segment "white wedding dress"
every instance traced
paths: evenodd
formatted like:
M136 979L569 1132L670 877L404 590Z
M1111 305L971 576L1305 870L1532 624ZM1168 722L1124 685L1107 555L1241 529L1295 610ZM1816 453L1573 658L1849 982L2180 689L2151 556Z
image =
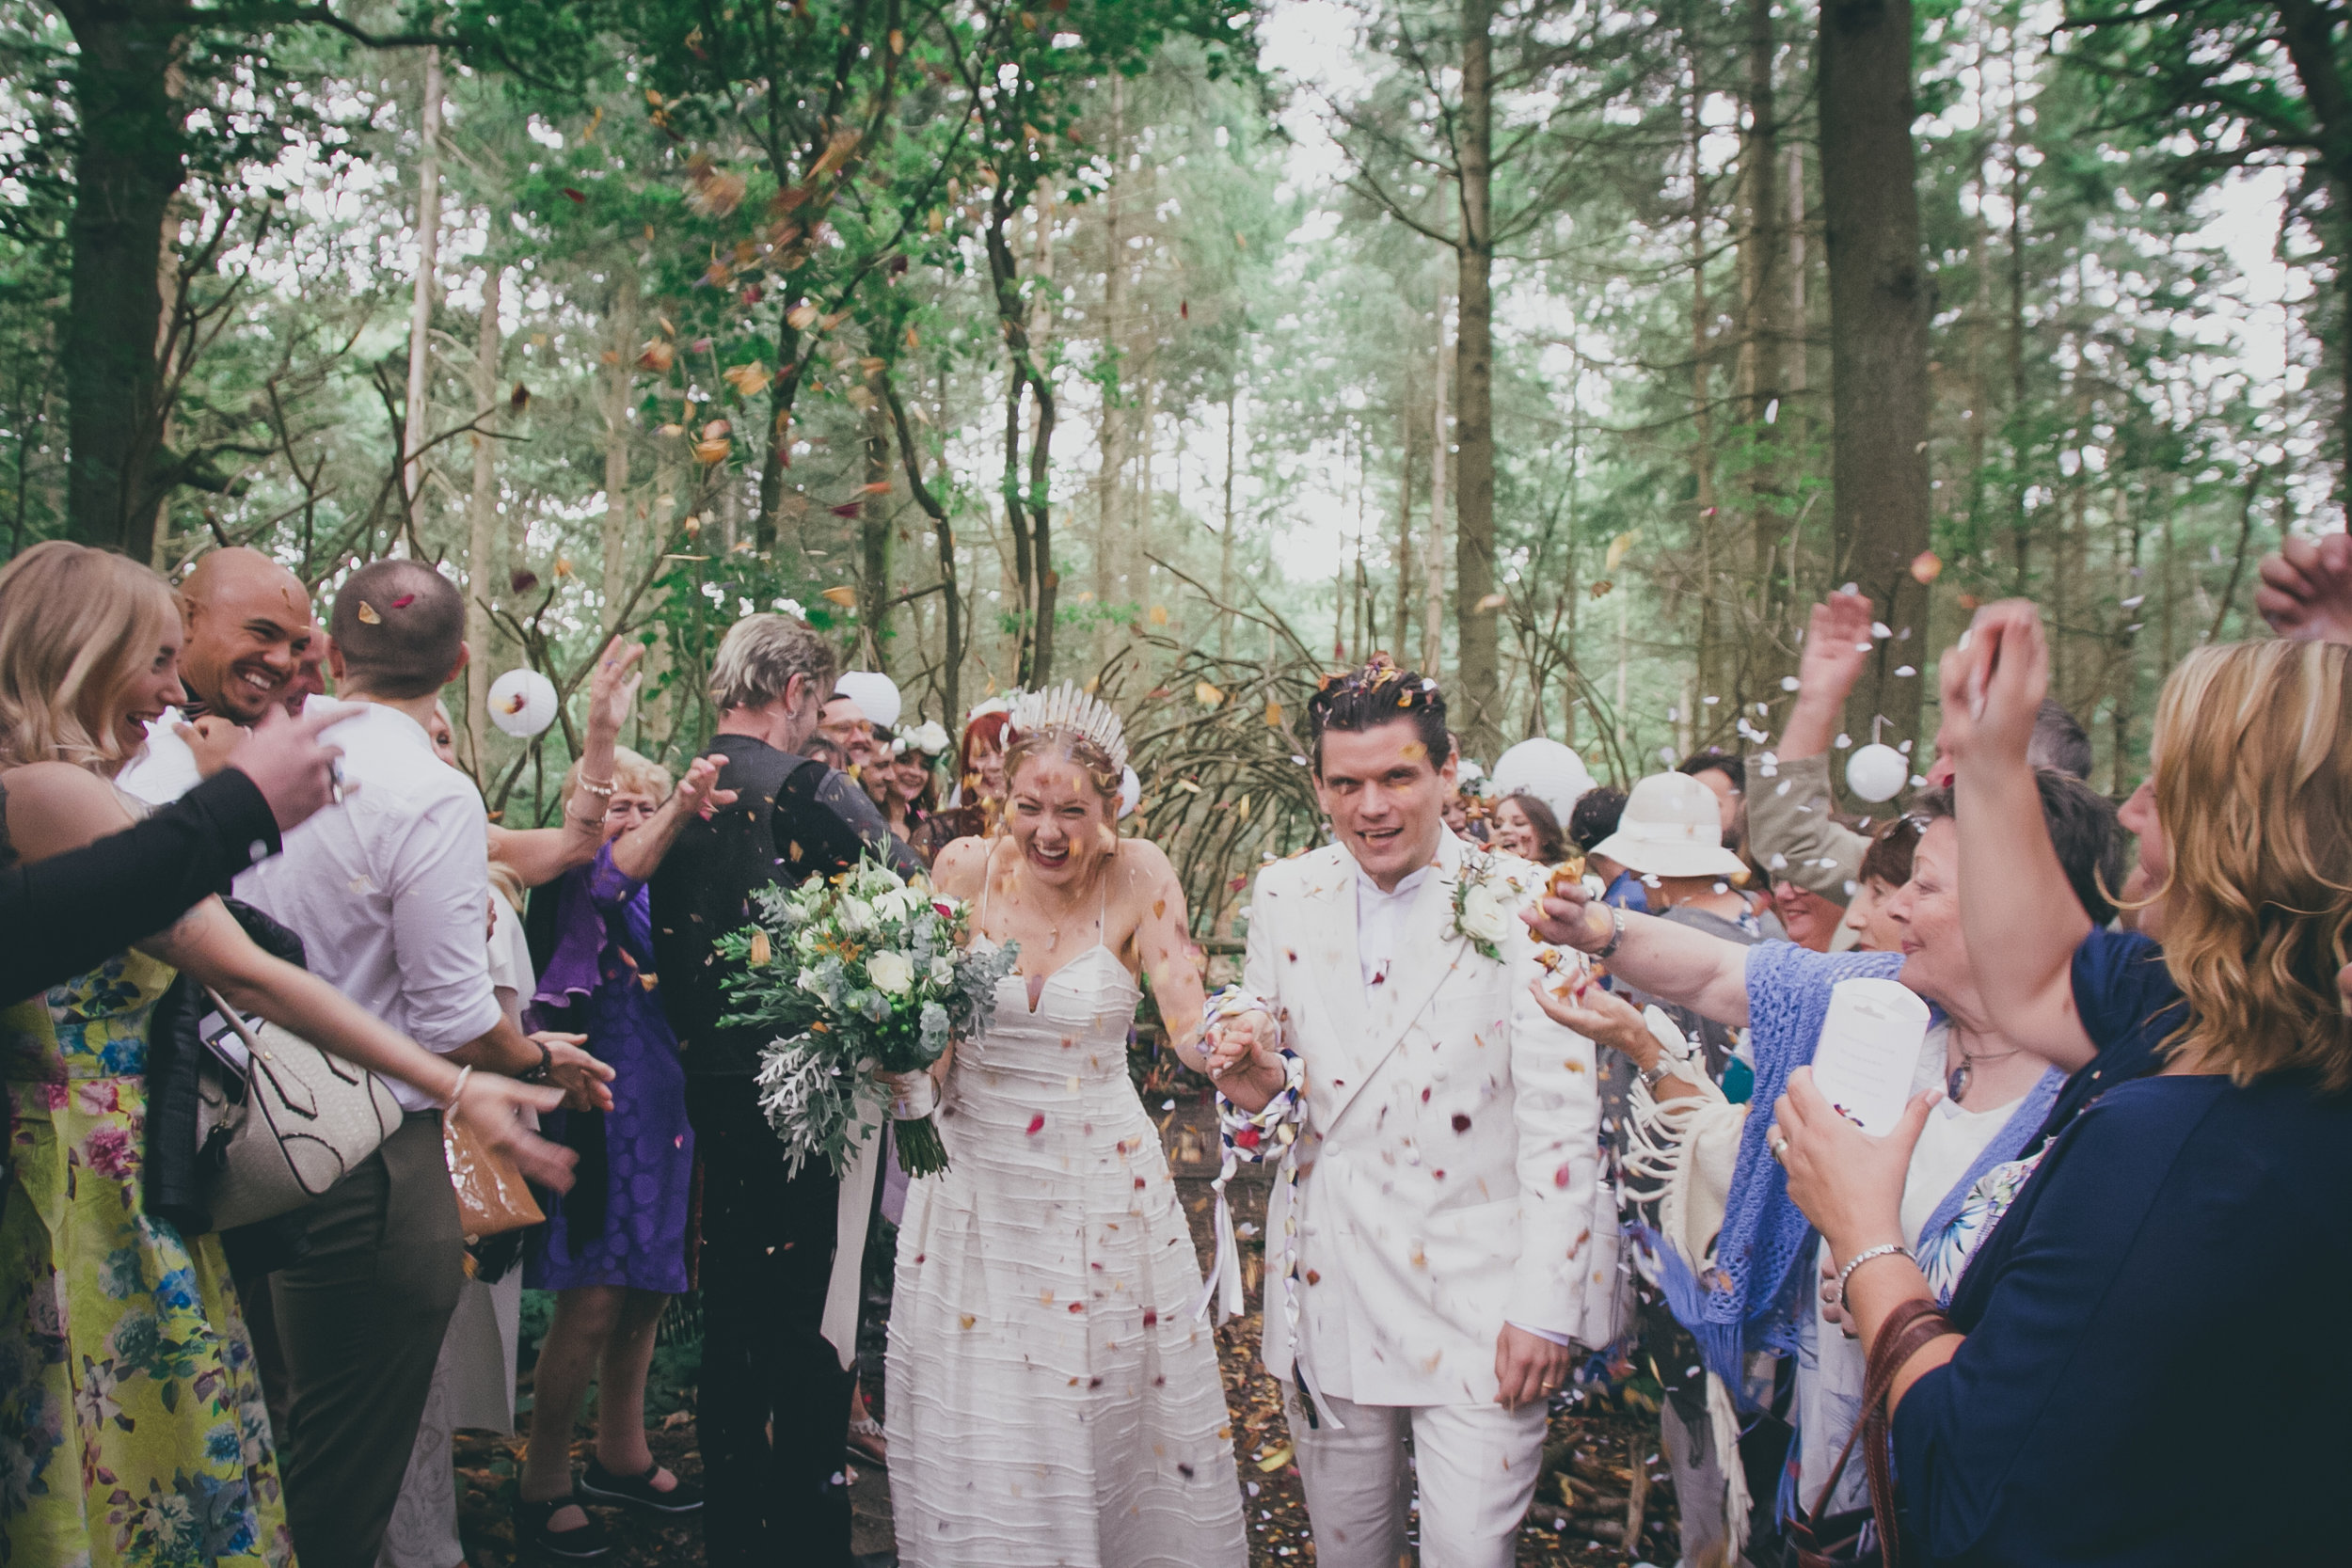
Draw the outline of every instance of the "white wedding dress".
M1240 1568L1248 1557L1230 1425L1211 1327L1189 1311L1201 1284L1199 1263L1157 1134L1127 1076L1126 1038L1140 990L1113 953L1099 942L1045 980L1032 1010L1028 979L1017 973L1002 981L993 1027L976 1043L959 1046L935 1118L950 1161L946 1172L912 1182L898 1236L886 1375L886 1424L898 1560L907 1568Z

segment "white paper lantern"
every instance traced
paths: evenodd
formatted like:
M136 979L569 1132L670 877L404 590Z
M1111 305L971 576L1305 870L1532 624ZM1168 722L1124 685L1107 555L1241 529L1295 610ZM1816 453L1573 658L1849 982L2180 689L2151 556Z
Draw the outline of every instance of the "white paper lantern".
M1867 801L1881 802L1893 799L1902 789L1909 775L1909 765L1901 753L1895 749L1882 743L1872 743L1856 750L1850 758L1846 770L1848 785L1854 795Z
M898 687L886 675L876 672L853 671L841 673L834 683L834 695L854 702L869 722L881 725L886 729L896 726L902 713L902 699Z
M1502 753L1492 771L1492 790L1496 797L1524 792L1542 801L1551 812L1556 821L1565 827L1578 800L1595 784L1577 753L1565 745L1543 736L1521 741Z
M486 699L490 720L501 731L510 736L527 738L542 734L554 722L559 706L556 689L548 677L533 669L515 669L500 676L491 686Z
M1122 778L1117 816L1121 820L1136 812L1140 800L1140 779L1130 766L1122 769Z

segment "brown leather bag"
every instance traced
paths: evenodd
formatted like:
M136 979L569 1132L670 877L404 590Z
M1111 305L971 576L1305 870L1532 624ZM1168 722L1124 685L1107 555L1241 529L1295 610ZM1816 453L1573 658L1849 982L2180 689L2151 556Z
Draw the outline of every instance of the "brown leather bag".
M452 1114L443 1116L444 1154L458 1202L462 1232L469 1243L543 1223L546 1218L519 1168L511 1158L493 1150Z
M1857 1568L1867 1563L1900 1568L1902 1558L1899 1519L1894 1482L1886 1396L1899 1371L1919 1350L1937 1338L1956 1332L1941 1307L1931 1299L1917 1298L1899 1305L1881 1330L1867 1365L1862 1417L1847 1441L1811 1513L1788 1523L1783 1568ZM1825 1511L1858 1441L1863 1444L1871 1506L1832 1514Z

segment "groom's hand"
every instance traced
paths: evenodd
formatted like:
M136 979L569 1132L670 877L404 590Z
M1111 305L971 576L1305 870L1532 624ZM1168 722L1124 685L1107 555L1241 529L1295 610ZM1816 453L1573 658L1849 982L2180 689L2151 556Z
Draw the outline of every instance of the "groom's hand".
M1506 1322L1498 1338L1495 1365L1499 1386L1496 1403L1514 1410L1533 1401L1546 1400L1565 1385L1573 1360L1572 1347L1555 1342Z
M1279 1037L1275 1022L1267 1012L1255 1009L1212 1022L1208 1033L1206 1053L1209 1075L1216 1080L1250 1066L1274 1051Z

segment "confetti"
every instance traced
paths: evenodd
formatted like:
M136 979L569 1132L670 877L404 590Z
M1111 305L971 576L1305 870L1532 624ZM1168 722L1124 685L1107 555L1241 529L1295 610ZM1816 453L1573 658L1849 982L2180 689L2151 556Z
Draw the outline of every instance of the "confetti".
M359 601L357 614L358 618L362 624L373 626L382 624L382 617L373 605L363 599Z

